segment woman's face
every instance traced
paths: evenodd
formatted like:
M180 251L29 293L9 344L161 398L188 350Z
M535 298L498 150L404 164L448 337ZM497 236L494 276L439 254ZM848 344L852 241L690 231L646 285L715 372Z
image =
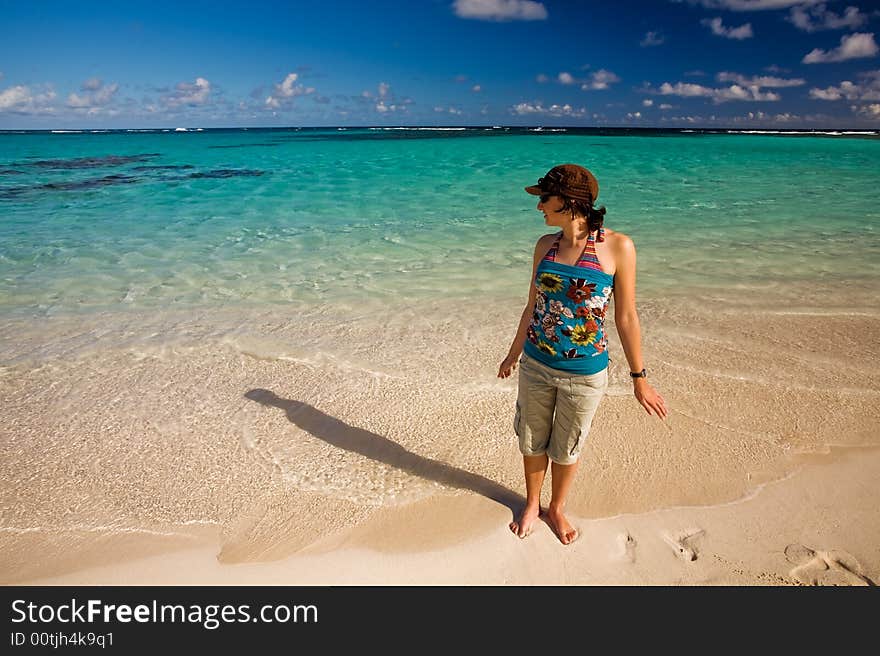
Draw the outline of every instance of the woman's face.
M558 217L564 215L558 214L563 205L562 199L558 196L550 194L545 194L540 196L539 201L536 208L543 213L546 221L549 223Z

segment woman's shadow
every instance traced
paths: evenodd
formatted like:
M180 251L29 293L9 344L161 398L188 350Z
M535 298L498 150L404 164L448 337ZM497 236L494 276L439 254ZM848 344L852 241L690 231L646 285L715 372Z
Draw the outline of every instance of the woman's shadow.
M386 464L410 474L454 488L472 491L507 507L514 514L525 505L525 499L520 495L490 479L411 452L385 437L369 431L349 425L305 403L279 397L269 390L256 388L247 392L244 396L263 405L277 407L284 410L289 421L308 433L334 446Z

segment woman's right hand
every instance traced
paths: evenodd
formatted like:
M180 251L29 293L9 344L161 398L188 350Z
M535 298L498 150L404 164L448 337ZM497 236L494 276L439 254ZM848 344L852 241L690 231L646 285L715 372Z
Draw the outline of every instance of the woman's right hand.
M518 359L518 356L512 355L508 355L502 362L499 368L498 377L501 378L508 378L516 368Z

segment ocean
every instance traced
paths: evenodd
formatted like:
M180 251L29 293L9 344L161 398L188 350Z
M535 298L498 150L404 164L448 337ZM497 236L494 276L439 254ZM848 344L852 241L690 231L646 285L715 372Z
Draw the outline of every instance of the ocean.
M556 163L575 162L591 168L600 182L599 204L607 208L606 225L634 237L639 257L639 292L647 296L778 292L789 300L807 287L829 301L840 288L871 294L878 278L880 132L783 133L497 128L367 128L363 129L273 129L77 131L0 133L0 311L3 315L34 318L95 311L245 305L327 305L350 300L415 303L434 299L525 298L535 240L546 231L535 199L522 191Z

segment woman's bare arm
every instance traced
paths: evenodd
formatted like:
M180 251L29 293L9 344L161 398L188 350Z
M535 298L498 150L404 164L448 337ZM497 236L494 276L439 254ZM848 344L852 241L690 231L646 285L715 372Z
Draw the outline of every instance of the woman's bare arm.
M528 327L535 307L536 295L534 281L538 264L544 257L552 244L554 234L549 234L540 238L536 244L533 259L533 267L529 285L528 300L522 313L515 337L505 358L499 367L498 378L504 378L509 377L516 367L517 362L523 350L526 339Z
M616 233L614 246L616 266L614 289L614 316L618 334L631 372L640 372L644 367L641 346L641 334L639 318L636 308L636 251L632 239L621 233ZM650 415L655 413L662 419L667 416L664 398L643 378L633 378L634 394L639 402Z

